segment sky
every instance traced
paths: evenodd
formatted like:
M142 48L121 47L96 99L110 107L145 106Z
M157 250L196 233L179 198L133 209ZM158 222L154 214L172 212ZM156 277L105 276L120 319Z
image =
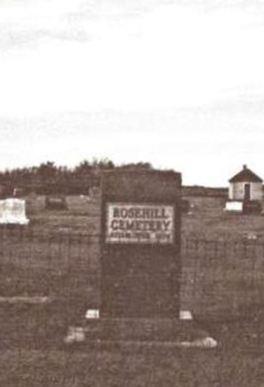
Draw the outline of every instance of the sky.
M160 169L173 169L182 173L183 183L189 185L226 186L229 178L236 173L246 164L264 179L263 152L264 124L264 2L260 0L48 0L0 0L0 169L36 165L46 161L53 161L59 165L75 166L84 159L108 158L118 163L145 161Z

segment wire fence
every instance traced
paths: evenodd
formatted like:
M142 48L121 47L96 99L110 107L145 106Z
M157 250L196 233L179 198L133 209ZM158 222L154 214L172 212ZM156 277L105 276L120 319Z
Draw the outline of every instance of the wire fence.
M198 357L186 352L161 349L145 351L125 348L120 352L109 352L102 347L85 349L81 352L69 351L62 346L62 339L65 335L69 326L79 324L84 317L87 306L97 308L100 303L100 235L58 234L39 234L28 228L1 228L0 233L0 338L1 342L0 365L0 384L14 386L52 386L117 385L133 386L132 377L137 379L137 385L144 385L215 386L255 386L253 379L262 380L255 358L260 358L262 351L256 341L261 339L253 331L235 341L230 334L218 349L209 353L200 353ZM182 241L182 305L201 315L210 313L216 317L223 312L225 317L230 313L237 312L252 305L261 305L264 300L264 244L254 240L234 241L196 239L184 237ZM12 373L9 372L8 365L12 364ZM225 330L222 336L227 335Z
M5 227L0 229L0 297L17 296L40 296L64 298L73 297L82 298L84 294L94 306L99 302L100 260L100 234L54 233L50 234L36 233L34 229L19 227L12 228ZM183 237L181 242L182 258L182 279L181 294L182 304L200 314L207 313L216 314L222 310L237 311L242 307L254 304L262 304L264 300L264 243L253 240L244 240L236 241L199 239Z
M218 318L221 315L238 315L254 305L262 305L264 301L264 244L254 240L243 240L237 241L194 239L187 238L182 240L182 257L183 261L182 284L182 302L188 306L195 312L200 315L204 315Z
M50 296L58 294L62 294L67 281L76 280L84 271L89 275L96 275L98 271L98 263L99 247L97 235L60 234L45 234L35 233L33 230L20 228L20 229L5 228L0 230L0 296L17 295L41 295Z

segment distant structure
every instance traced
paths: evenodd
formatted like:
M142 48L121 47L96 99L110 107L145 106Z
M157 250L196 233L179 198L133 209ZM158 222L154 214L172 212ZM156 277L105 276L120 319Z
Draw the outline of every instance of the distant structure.
M262 209L263 187L263 180L245 165L244 165L242 170L231 178L229 181L229 186L228 201L226 202L225 211L240 212L246 214L257 214L261 213Z
M231 178L229 181L230 185L229 186L229 200L256 201L261 201L263 196L262 186L264 181L245 165L244 165L242 170Z

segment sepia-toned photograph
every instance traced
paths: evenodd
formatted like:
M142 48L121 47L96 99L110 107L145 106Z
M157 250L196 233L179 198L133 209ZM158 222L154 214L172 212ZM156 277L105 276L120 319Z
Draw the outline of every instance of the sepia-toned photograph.
M264 0L0 0L0 366L0 387L264 387L264 382L264 158Z

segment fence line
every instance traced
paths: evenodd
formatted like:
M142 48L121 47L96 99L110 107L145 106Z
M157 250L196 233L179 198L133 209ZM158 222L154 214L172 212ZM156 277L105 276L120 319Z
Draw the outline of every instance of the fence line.
M11 302L7 305L1 302L0 315L0 337L3 356L2 367L6 367L4 383L16 385L28 385L32 383L40 385L58 384L62 386L77 381L82 386L84 375L90 383L91 376L98 382L98 364L103 367L108 378L116 373L118 358L122 364L120 374L125 369L124 364L125 358L131 361L131 351L122 358L117 350L113 361L108 357L109 351L97 351L89 346L87 352L69 351L62 347L62 340L68 326L80 323L88 302L99 305L100 252L99 235L36 234L31 230L0 229L0 298L17 296L21 299L25 296L54 296L54 302L33 303L20 306ZM182 260L183 264L182 283L182 301L194 311L206 313L210 311L216 313L223 307L229 311L238 310L241 305L246 306L253 303L264 302L264 244L254 241L226 241L199 239L182 237ZM256 351L263 352L261 347L254 342L251 349L247 343L235 353L230 348L234 345L230 336L227 344L223 345L209 355L205 352L199 352L199 357L184 351L178 351L169 357L167 351L158 356L155 350L151 348L151 355L146 355L151 364L151 378L154 382L153 369L160 371L159 364L164 362L164 376L170 375L173 382L179 385L214 386L227 385L232 378L234 383L243 385L243 378L247 378L246 382L256 385L252 382L253 375L258 381L259 369L259 359L255 361ZM255 360L247 368L248 374L245 372L247 361L250 356ZM115 364L107 375L109 364ZM139 366L137 354L135 365ZM140 364L143 355L140 351ZM144 367L143 377L147 373ZM251 350L254 355L247 355ZM25 376L25 384L21 380ZM86 367L92 363L93 367ZM177 362L172 363L175 357Z
M2 227L0 231L0 297L25 296L43 296L80 298L84 294L96 303L99 299L100 255L99 234L82 234L52 233L40 234L29 228L16 228ZM256 240L243 240L239 241L199 239L183 236L181 244L182 254L182 284L181 297L183 305L201 314L210 312L215 314L219 309L234 311L251 304L259 304L264 302L264 244Z
M250 241L246 240L240 241L208 240L204 239L196 240L186 238L182 243L183 270L182 277L182 299L185 304L193 310L200 314L218 315L220 311L231 314L236 314L253 305L262 305L264 301L264 244L257 241ZM190 294L190 288L192 288L191 297Z

